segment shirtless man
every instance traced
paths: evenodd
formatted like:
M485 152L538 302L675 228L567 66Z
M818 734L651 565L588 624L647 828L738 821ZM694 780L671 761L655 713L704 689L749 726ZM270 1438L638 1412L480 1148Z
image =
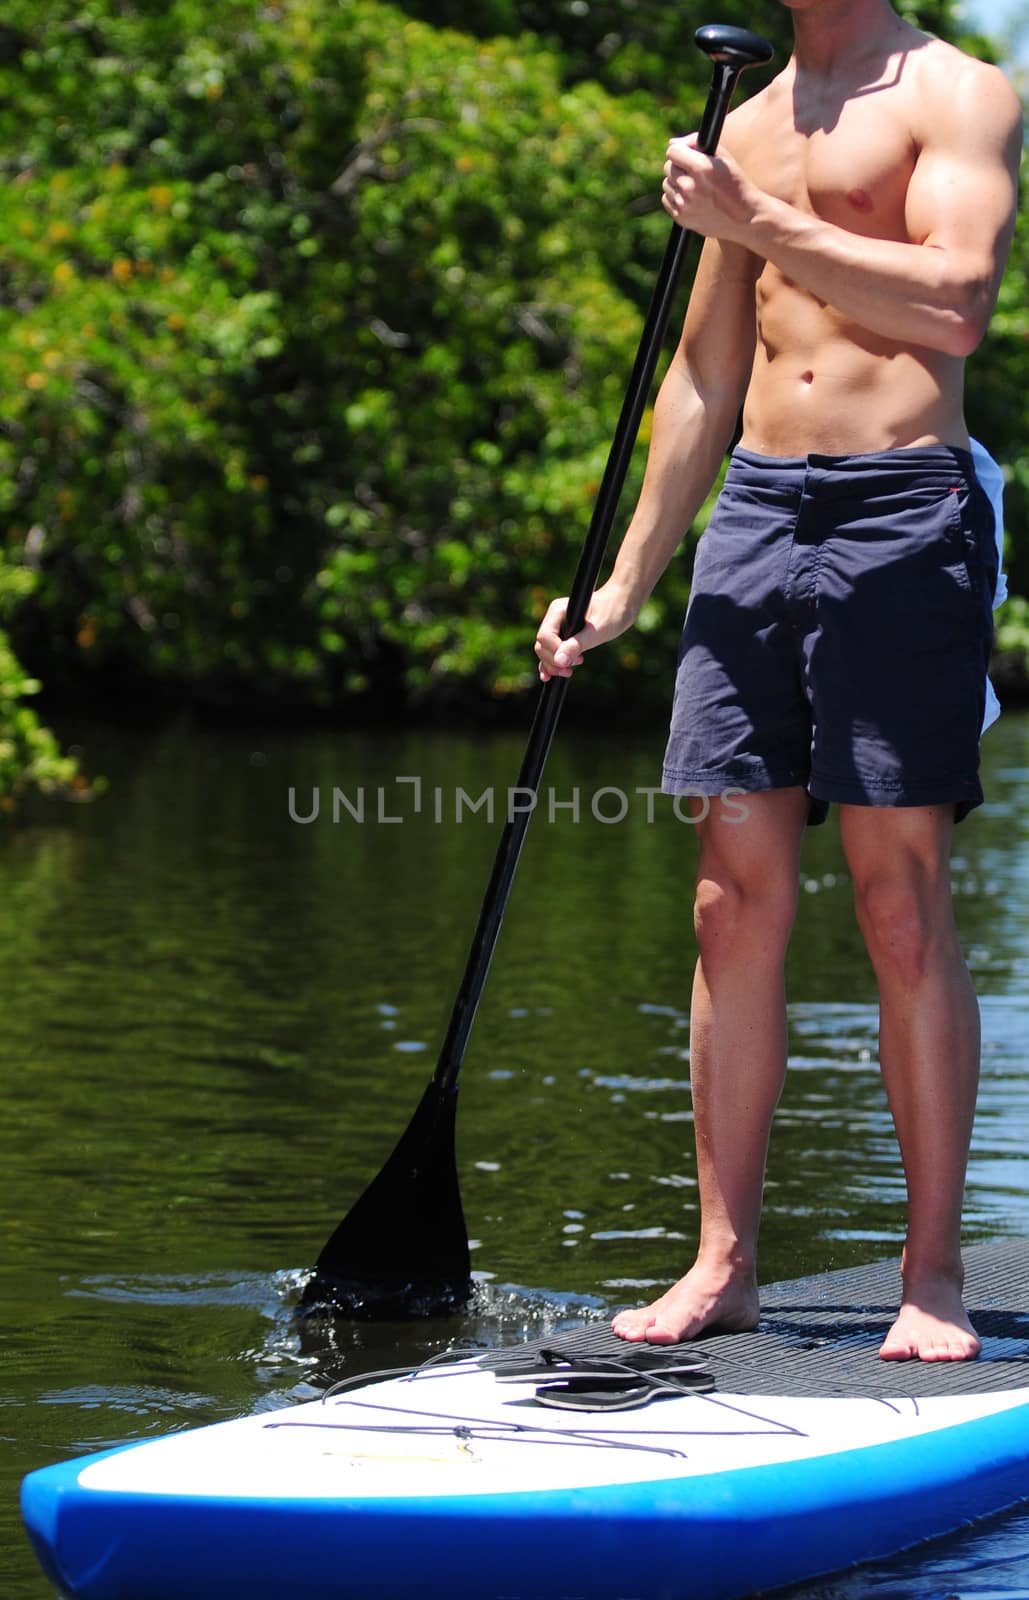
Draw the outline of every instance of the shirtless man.
M541 678L572 673L588 650L628 630L711 489L743 404L743 432L715 513L700 542L680 656L663 788L718 797L728 787L747 790L747 821L715 799L701 822L695 918L699 952L691 1009L691 1070L701 1212L699 1251L691 1271L651 1305L618 1314L612 1326L622 1338L672 1344L710 1328L749 1329L759 1320L756 1249L769 1130L786 1071L784 956L796 908L801 835L836 800L858 919L879 986L881 1067L903 1159L909 1201L900 1311L879 1352L883 1358L964 1359L980 1350L962 1301L961 1210L979 1069L979 1010L954 926L948 862L953 824L982 799L977 769L996 573L993 519L973 469L963 411L963 367L988 325L1012 236L1022 129L1018 101L1001 73L912 28L883 0L783 0L793 15L795 53L782 73L729 117L717 159L699 154L694 136L669 143L662 202L675 221L707 237L681 340L659 394L642 494L609 578L594 594L581 632L561 642L566 601L552 602L536 637Z

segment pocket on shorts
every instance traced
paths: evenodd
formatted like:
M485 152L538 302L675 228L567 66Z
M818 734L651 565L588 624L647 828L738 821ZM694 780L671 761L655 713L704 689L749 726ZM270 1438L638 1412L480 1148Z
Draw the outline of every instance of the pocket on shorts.
M962 506L970 497L967 488L948 490L946 495L947 535L952 555L949 568L961 586L971 594L975 587L975 569L977 565L977 558L972 550L966 537L966 519Z
M970 484L965 480L959 489L948 491L948 518L950 541L953 554L950 570L967 595L971 618L979 635L992 631L992 602L996 581L997 558L992 508L977 481Z
M928 485L913 487L890 503L867 502L863 516L848 530L857 533L857 545L864 545L864 528L869 530L863 558L871 562L872 578L866 589L874 598L874 609L902 632L917 625L926 643L941 651L974 647L981 634L981 587L978 552L970 538L967 489Z

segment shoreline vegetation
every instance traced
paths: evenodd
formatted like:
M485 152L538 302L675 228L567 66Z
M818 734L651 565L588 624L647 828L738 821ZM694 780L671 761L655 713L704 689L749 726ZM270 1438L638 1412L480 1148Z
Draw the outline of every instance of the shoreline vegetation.
M655 178L668 134L697 124L709 68L691 40L708 6L648 7L629 0L413 0L397 7L370 0L175 0L159 9L125 0L10 1L0 31L0 147L6 185L0 281L0 818L32 790L84 799L98 790L45 724L81 707L114 717L128 703L238 717L525 722L538 684L531 644L545 602L571 581L668 229ZM1029 701L1029 292L1029 231L1021 219L994 324L969 366L968 422L1006 469L1010 600L999 613L995 681L1007 705ZM708 506L634 629L592 660L576 717L664 716L694 549ZM911 20L990 60L1001 48L963 30L956 0L901 4ZM786 18L719 0L718 19L763 28L785 58ZM649 412L625 492L625 515L642 479Z

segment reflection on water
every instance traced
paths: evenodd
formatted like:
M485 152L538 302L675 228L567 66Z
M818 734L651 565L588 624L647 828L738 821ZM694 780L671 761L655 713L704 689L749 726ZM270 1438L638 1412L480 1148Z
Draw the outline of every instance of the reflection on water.
M28 1467L106 1445L310 1397L335 1375L422 1359L458 1339L494 1346L604 1317L678 1275L688 1260L698 1221L689 1087L688 994L694 953L689 900L696 837L664 804L635 803L621 822L596 821L589 797L616 784L628 795L653 784L662 735L560 735L546 775L559 799L580 791L580 821L567 809L534 820L464 1071L458 1151L478 1287L461 1316L412 1325L293 1322L302 1276L331 1228L382 1163L414 1109L443 1032L491 862L497 833L482 813L434 818L432 792L507 790L521 758L522 737L414 733L225 735L183 725L146 735L96 731L86 758L111 778L111 793L91 807L38 812L0 837L0 949L5 1025L0 1049L7 1114L0 1129L6 1210L0 1266L7 1310L2 1388L6 1488L0 1520L5 1599L47 1595L14 1521L13 1486ZM901 1170L877 1067L875 986L855 928L847 872L832 823L805 840L801 910L789 959L791 1072L773 1137L761 1263L767 1280L895 1255L905 1221ZM1029 932L1025 912L1029 718L1006 717L985 743L988 804L957 831L953 873L965 950L983 1000L983 1077L966 1212L969 1242L1029 1233ZM1029 1521L1015 1514L933 1549L798 1592L813 1599L1029 1592ZM389 791L401 775L421 777L423 806L396 824L323 810L310 825L289 820L288 792Z

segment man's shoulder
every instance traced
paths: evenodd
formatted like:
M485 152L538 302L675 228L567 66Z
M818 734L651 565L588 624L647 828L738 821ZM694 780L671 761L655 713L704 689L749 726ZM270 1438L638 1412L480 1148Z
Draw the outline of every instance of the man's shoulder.
M911 53L911 101L914 120L921 126L928 142L935 134L960 133L974 124L1001 137L1022 131L1022 110L1016 92L1000 68L970 55L947 42L925 34L923 47Z
M785 82L785 69L758 91L741 103L729 114L724 127L723 144L739 160L745 160L750 147L764 136L772 119L789 112L790 92Z

